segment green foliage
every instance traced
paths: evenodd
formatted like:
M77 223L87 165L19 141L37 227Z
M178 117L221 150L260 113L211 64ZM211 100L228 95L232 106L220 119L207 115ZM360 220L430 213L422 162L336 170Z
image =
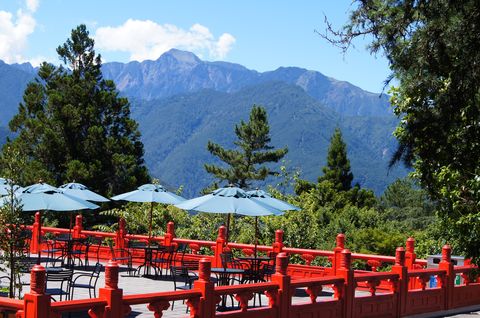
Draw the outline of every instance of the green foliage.
M271 140L270 135L270 128L268 122L266 110L262 106L253 105L250 114L249 122L242 121L235 126L235 132L237 139L234 143L238 148L234 150L227 150L218 144L209 141L207 147L208 151L215 156L228 165L228 168L222 168L218 166L210 164L205 164L205 168L208 173L213 174L219 181L226 181L241 188L249 188L252 181L259 180L264 180L269 175L275 174L268 167L262 164L273 162L277 162L287 154L288 148L274 150L270 144Z
M26 157L27 163L22 184L34 183L41 179L56 185L74 180L88 185L94 190L104 194L121 193L149 180L147 171L143 164L143 149L137 123L131 119L128 99L119 97L113 81L102 79L100 55L95 55L94 44L84 24L71 31L71 38L57 48L58 55L67 67L58 67L45 63L40 66L37 79L28 84L16 116L9 122L10 129L17 134L17 138L7 143L7 147L13 147Z
M393 158L393 162L401 160L414 166L417 178L432 198L440 202L439 211L450 239L454 241L456 249L465 253L476 262L480 261L480 232L478 224L480 195L480 170L478 166L480 155L480 95L478 66L480 62L480 6L478 1L417 1L372 0L359 2L358 6L352 13L350 22L338 35L336 43L346 48L356 36L367 34L373 35L370 47L373 52L383 51L389 61L392 74L398 81L398 86L392 90L392 103L395 113L402 118L394 134L399 141L399 147Z
M345 143L343 140L341 130L337 127L332 137L331 138L327 156L327 165L322 170L324 174L323 176L319 177L318 181L328 180L332 182L339 191L348 191L351 187L351 183L353 179L353 175L350 169L350 162L347 156L347 148Z
M20 266L24 253L26 246L24 223L25 225L25 220L22 216L22 207L20 203L16 198L14 194L14 187L22 173L25 163L19 152L10 147L5 147L4 151L0 156L0 161L2 164L3 172L10 186L7 197L1 197L4 203L0 207L0 249L2 252L0 256L2 263L2 271L7 270L3 266L7 267L9 271L10 284L8 290L9 297L12 298L17 294L19 298L22 290L22 285L18 283L20 280Z

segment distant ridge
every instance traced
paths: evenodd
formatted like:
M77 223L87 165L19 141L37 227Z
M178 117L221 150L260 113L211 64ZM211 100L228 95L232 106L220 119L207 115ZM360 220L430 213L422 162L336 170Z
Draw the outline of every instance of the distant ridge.
M202 61L192 53L173 49L161 55L156 61L132 62L126 64L118 63L104 63L103 70L105 77L113 79L124 94L137 99L157 99L179 94L195 92L205 88L225 92L235 92L245 87L272 81L280 81L299 86L305 90L309 95L341 114L347 115L388 116L392 114L389 108L388 96L384 94L376 94L367 92L347 82L336 80L325 76L319 72L293 67L281 67L276 70L262 73L248 69L238 64L223 62L210 62Z

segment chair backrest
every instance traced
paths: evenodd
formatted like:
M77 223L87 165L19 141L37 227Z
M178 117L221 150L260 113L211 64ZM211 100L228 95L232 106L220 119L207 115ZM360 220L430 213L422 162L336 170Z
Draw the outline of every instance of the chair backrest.
M103 265L102 264L97 262L98 263L96 263L90 278L90 285L95 286L101 273L103 269Z
M221 253L220 255L222 266L223 267L229 267L233 262L233 254L231 253Z
M57 272L58 271L53 271L51 272L47 271L47 282L50 281L71 281L73 274L73 269L64 269Z
M189 283L189 279L188 268L184 266L171 266L170 269L174 284L175 290L177 286L177 282L182 282L186 285L190 284Z

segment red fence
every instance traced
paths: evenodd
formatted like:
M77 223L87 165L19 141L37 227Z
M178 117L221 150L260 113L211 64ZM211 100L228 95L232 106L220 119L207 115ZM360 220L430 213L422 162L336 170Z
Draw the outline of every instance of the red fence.
M271 278L272 282L215 287L210 278L210 267L219 265L219 253L226 248L235 248L250 254L251 245L225 243L225 229L221 226L216 242L210 242L175 238L174 225L170 223L164 236L154 239L166 245L184 243L189 245L193 252L189 257L199 257L199 280L195 281L193 289L189 291L177 291L123 296L123 291L118 288L118 265L114 262L108 262L105 272L105 286L99 290L99 298L58 302L53 303L45 292L45 268L36 265L31 272L30 292L26 294L23 300L0 299L0 310L15 313L18 318L36 318L59 317L63 313L84 310L92 317L125 317L129 312L132 305L144 304L158 318L162 316L162 312L169 308L170 302L184 299L190 310L189 317L206 318L220 317L231 318L243 317L254 318L269 317L273 318L328 317L400 317L412 315L446 311L480 304L480 280L474 274L476 267L472 266L455 267L451 260L451 250L449 246L444 246L438 269L423 269L425 261L416 259L413 239L407 239L406 250L402 247L397 248L395 257L378 256L352 253L345 248L345 237L341 234L337 236L337 243L334 251L324 251L288 248L283 245L283 232L277 231L275 241L272 246L261 246L260 250L277 252L276 271ZM125 230L125 224L121 222L119 230L116 234L84 231L81 226L81 216L77 216L74 236L96 236L113 238L117 247L125 246L129 239L148 240L146 236L128 235ZM393 264L390 272L353 271L351 264L353 259L361 259L376 265L381 262ZM288 254L300 254L307 264L317 257L328 257L333 267L288 264ZM217 305L226 294L232 297L239 303L240 310L217 312ZM249 308L248 303L256 293L266 294L269 306ZM39 215L33 227L33 240L42 232L62 233L69 230L52 228L41 228ZM293 303L293 297L298 290L303 290L309 296L307 302ZM196 255L201 247L213 250L213 256ZM320 297L325 290L333 291L332 297ZM463 281L460 285L455 285L455 279L459 274ZM32 242L32 249L39 246L37 242ZM436 284L429 284L434 277ZM108 258L108 250L103 255Z
M472 280L471 273L474 267L470 266L454 267L451 261L450 247L444 246L440 268L433 270L425 269L408 271L405 262L405 250L398 247L392 272L378 273L356 273L351 267L352 254L346 249L341 251L339 259L340 265L335 276L292 280L292 276L288 275L288 256L284 253L278 254L276 264L276 273L272 275L271 282L262 283L215 287L210 278L211 261L203 257L199 263L199 280L195 281L193 289L189 291L177 291L123 296L123 290L118 288L119 268L117 264L111 261L107 264L105 274L105 286L99 290L99 297L94 299L51 302L50 296L45 294L45 269L38 264L32 269L30 291L22 300L12 300L0 297L0 309L15 313L17 318L35 318L60 317L62 313L88 311L90 317L95 318L125 317L131 310L132 305L144 304L157 317L161 317L163 312L169 308L171 301L185 300L190 310L189 317L206 318L222 317L229 318L238 318L245 317L254 318L349 317L399 317L417 314L444 311L461 307L480 304L480 283L478 279ZM226 294L239 301L239 310L218 312L216 306ZM263 307L249 308L248 303L256 293L264 293L268 299L268 305ZM298 289L304 289L309 297L307 302L299 303L292 303L292 297ZM322 290L333 289L333 298L320 297ZM459 286L454 286L455 275L463 275L464 283ZM427 283L433 275L438 281L437 287L429 287ZM418 288L410 289L408 283L413 280L419 281Z
M292 248L283 246L283 230L276 230L275 239L271 246L258 245L258 250L262 252L272 252L276 254L284 252L290 255L298 255L305 261L305 265L289 265L289 274L293 276L312 277L320 277L334 274L338 265L340 252L345 248L345 237L342 233L337 236L336 245L333 251ZM216 242L178 238L175 235L174 222L169 222L164 236L150 238L150 242L156 242L168 246L175 244L187 244L192 252L191 256L196 258L205 257L199 255L202 249L211 251L213 255L207 257L211 259L213 267L217 267L221 265L220 255L226 248L239 250L246 255L254 254L254 245L226 242L226 227L220 226ZM73 237L95 237L113 240L116 248L126 248L129 241L148 241L149 237L145 235L127 234L125 219L120 219L119 228L116 233L112 233L84 230L82 224L83 220L81 215L77 215L72 233ZM30 227L32 231L31 253L37 253L39 245L38 238L47 233L59 234L68 233L69 229L42 227L40 213L36 212L34 224ZM395 263L395 258L391 256L352 253L352 259L364 261L374 270L382 264L391 264ZM406 264L409 269L421 268L426 265L426 260L417 259L414 250L414 238L409 238L406 243ZM316 258L325 258L331 263L331 267L310 266ZM105 260L110 259L110 252L107 246L103 246L100 251L100 256ZM143 253L139 249L133 253Z

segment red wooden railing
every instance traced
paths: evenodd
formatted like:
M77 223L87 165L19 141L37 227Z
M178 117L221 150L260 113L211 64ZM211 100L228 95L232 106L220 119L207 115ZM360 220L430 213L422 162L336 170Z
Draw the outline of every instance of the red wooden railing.
M187 243L194 251L189 257L199 258L199 280L195 282L192 290L142 294L124 296L122 289L118 288L118 264L110 261L105 268L105 286L99 290L99 297L94 299L57 302L53 303L45 292L45 269L39 265L32 268L30 291L22 300L0 298L0 311L16 313L17 318L35 318L60 317L62 313L74 312L79 310L88 311L90 317L123 317L129 313L132 305L144 304L157 317L161 317L172 301L185 300L190 310L189 316L200 318L224 317L228 318L241 317L257 318L262 317L283 318L318 317L400 317L418 314L440 313L475 305L480 306L480 280L473 275L476 267L470 265L455 267L451 260L451 248L447 245L443 247L441 261L436 269L422 269L424 262L416 259L413 239L407 239L406 249L399 247L394 257L350 253L345 247L345 237L341 234L337 236L337 243L334 251L324 251L288 248L283 246L283 232L277 230L275 242L272 246L262 246L260 250L279 252L276 261L276 271L271 278L271 282L262 283L215 287L210 278L212 264L219 264L218 254L226 248L248 250L250 245L225 242L225 229L221 226L216 242L180 239L175 237L173 223L169 223L166 235L154 239L167 245ZM145 236L127 235L124 223L116 234L86 231L81 229L81 216L76 218L75 236L96 236L113 238L117 246L125 245L129 239L149 239ZM353 271L351 264L353 259L389 263L394 263L390 272ZM288 264L289 258L287 254L300 254L304 260L310 260L314 257L328 257L332 264L330 268L316 266ZM219 312L215 309L222 296L232 296L239 304L239 310ZM249 301L259 292L268 296L268 306L248 308ZM294 294L297 289L304 289L309 296L308 301L300 303L293 303ZM39 223L33 225L31 229L44 232L63 233L69 230L43 227ZM196 254L202 246L215 252L209 257ZM332 288L332 297L320 297L323 290ZM454 285L457 274L464 280L460 285ZM432 277L436 278L436 286L428 285Z

